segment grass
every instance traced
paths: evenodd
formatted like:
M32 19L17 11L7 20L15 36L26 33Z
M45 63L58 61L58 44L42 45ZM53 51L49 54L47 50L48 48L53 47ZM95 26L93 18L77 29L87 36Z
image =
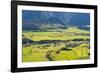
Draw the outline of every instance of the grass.
M67 28L69 29L62 31L64 32L50 32L52 31L48 32L26 32L28 33L24 32L23 35L28 38L33 40L34 41L47 40L69 40L78 39L76 38L81 39L89 39L89 36L77 35L76 37L75 34L80 33L80 34L84 33L85 34L89 34L89 32L87 31L74 28L73 29L71 28ZM74 34L73 35L73 33L74 33Z
M47 31L49 32L34 32L30 31L29 33L29 31L23 32L23 38L27 38L33 40L33 41L37 41L41 42L43 40L51 41L55 40L66 41L64 42L58 42L54 43L56 42L46 43L40 44L36 43L38 44L34 43L36 44L32 43L27 43L30 45L26 46L25 45L27 44L24 44L22 52L22 58L23 56L22 61L25 62L34 62L49 61L67 60L78 60L89 59L90 55L90 51L89 46L90 46L89 44L89 40L86 39L90 39L89 35L88 37L89 31L81 30L77 28L69 28L60 32L54 31L56 32ZM74 41L73 41L74 39L78 39ZM79 39L84 39L82 40L77 40Z

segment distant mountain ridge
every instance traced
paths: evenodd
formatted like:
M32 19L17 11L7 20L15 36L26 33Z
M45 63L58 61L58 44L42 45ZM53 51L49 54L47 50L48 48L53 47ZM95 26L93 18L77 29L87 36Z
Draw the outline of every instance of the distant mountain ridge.
M80 27L84 27L88 25L90 25L90 15L87 13L78 13L64 12L54 12L40 11L35 11L23 10L22 13L23 11L22 16L22 24L23 30L34 30L43 29L44 27L49 28L56 28L54 29L58 28L62 28L72 26Z

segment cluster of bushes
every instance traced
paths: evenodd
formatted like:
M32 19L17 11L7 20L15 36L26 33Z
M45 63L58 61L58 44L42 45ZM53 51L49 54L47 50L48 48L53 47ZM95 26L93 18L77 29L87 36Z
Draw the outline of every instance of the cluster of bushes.
M23 38L22 41L23 46L24 44L33 43L34 43L33 40L27 38Z

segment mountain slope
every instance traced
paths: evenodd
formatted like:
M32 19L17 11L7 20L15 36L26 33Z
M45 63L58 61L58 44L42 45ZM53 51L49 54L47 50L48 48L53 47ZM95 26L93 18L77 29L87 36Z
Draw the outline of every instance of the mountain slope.
M31 30L42 29L42 26L46 26L52 28L58 28L62 27L60 28L65 27L72 26L81 27L86 26L90 24L90 15L87 13L78 13L64 12L54 12L40 11L35 11L23 10L22 13L22 20L23 30Z

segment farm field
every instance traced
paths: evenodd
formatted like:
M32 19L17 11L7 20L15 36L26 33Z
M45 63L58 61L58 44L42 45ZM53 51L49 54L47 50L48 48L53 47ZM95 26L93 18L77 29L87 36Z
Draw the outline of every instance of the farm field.
M23 31L22 38L23 43L22 50L22 61L25 62L34 62L49 61L53 61L70 60L82 60L89 59L90 57L90 36L89 31L77 28L70 27L66 29L53 30L43 31Z

